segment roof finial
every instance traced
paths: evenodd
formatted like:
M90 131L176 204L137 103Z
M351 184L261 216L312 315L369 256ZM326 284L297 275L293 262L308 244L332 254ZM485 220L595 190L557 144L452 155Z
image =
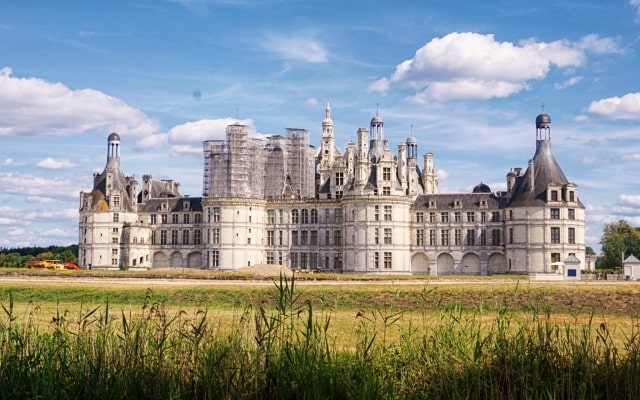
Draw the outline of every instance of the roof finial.
M379 108L379 102L377 102L376 105L376 116L380 115L378 114Z
M544 110L545 106L544 104L545 103L541 104L541 113L544 114Z

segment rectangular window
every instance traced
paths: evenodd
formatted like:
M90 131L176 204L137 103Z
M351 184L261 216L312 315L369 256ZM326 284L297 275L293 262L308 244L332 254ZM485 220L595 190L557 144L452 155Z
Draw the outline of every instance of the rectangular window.
M319 245L318 244L318 231L316 230L312 230L310 233L310 245L315 246Z
M417 212L416 215L416 222L419 223L423 223L424 221L424 216L423 212Z
M299 241L298 240L298 231L293 231L291 232L292 246L297 246Z
M343 213L341 208L336 208L334 211L334 220L336 224L339 224L343 222Z
M212 253L212 266L215 267L219 267L220 263L220 261L219 250L213 250Z
M275 224L275 210L269 209L271 210L267 210L267 224Z
M461 244L461 230L459 229L455 229L454 234L455 246L460 246Z
M380 206L376 205L374 207L374 221L379 221L379 207Z
M118 249L114 249L116 248L112 249L112 256L117 256L118 254Z
M218 228L214 228L212 231L212 244L219 245L220 243L220 229Z
M475 212L467 212L467 222L471 223L475 222Z
M442 230L441 233L441 245L444 246L448 246L449 244L449 231L447 230Z
M279 223L282 224L284 223L284 211L283 209L279 209L278 211L279 219Z
M335 176L335 185L340 186L344 185L344 176L343 172L337 172Z
M432 223L436 223L436 213L434 212L430 212L429 215L429 222Z
M374 244L379 244L379 228L375 228L374 231Z
M118 237L113 237L112 239L112 243L114 244L118 244L119 240Z
M152 231L151 234L151 243L152 245L156 245L157 244L156 240L157 242L156 235L156 231Z
M492 232L492 245L495 246L500 246L501 244L501 238L500 229L493 229Z
M339 246L342 245L342 231L340 230L335 230L334 233L334 244L335 246Z
M343 265L342 264L342 254L340 253L334 253L334 268L337 269L342 269Z
M219 207L213 207L213 222L220 222L221 220L221 208Z
M119 230L119 228L118 227L114 227L113 229L112 227L112 233L114 234L118 234Z
M308 231L303 231L305 230L301 231L301 235L300 239L301 245L306 246L308 243Z
M455 223L460 223L461 221L461 212L458 211L454 213L454 219Z
M268 251L270 252L267 252L267 264L274 264L274 253L272 251Z
M569 191L569 201L571 202L575 202L575 192L573 191Z
M551 201L558 201L558 191L556 190L552 190L551 193Z
M316 253L309 253L309 267L312 269L317 269L318 265L318 254Z
M309 220L308 210L306 209L302 209L301 212L301 223L304 224L308 224Z
M318 224L318 210L316 209L312 209L311 212L311 223L314 224Z
M466 239L466 245L469 246L475 246L476 233L475 229L469 229L467 230Z
M392 267L392 253L390 252L384 252L384 268L387 269L391 269Z
M184 214L183 217L183 223L185 224L189 224L190 222L190 214Z
M551 208L550 211L550 218L553 219L560 219L560 209L558 208Z
M575 220L575 209L570 209L566 210L568 211L568 219L571 220Z
M390 187L383 187L383 195L385 196L389 196L391 195L391 191Z
M296 224L300 223L299 222L299 212L297 209L293 209L292 211L291 209L291 223Z
M392 244L392 229L390 228L384 228L384 244Z
M390 205L385 205L384 208L384 220L387 221L392 221L392 206Z
M480 232L480 245L482 246L486 246L487 244L487 233L486 229L482 229Z
M383 167L383 180L386 181L390 181L391 179L391 168L387 167Z
M424 230L422 229L418 229L416 232L416 245L419 246L423 246L424 244Z
M273 246L275 243L275 232L272 230L268 230L267 233L267 245L269 246Z
M183 245L187 245L189 244L190 234L188 230L184 230L183 233Z
M150 223L153 225L157 224L157 215L155 214L151 214L150 217Z
M168 220L168 218L167 214L162 214L161 217L161 223L163 224L167 224Z
M282 246L284 242L284 235L282 230L280 230L279 233L279 245Z
M551 227L551 243L555 244L559 244L560 242L560 228L558 227Z
M480 214L481 219L481 223L485 223L486 221L486 216L487 218L486 212L482 211Z
M575 228L568 228L568 241L570 244L574 244L576 243L575 238Z
M118 223L119 221L119 213L113 213L113 221L114 223Z
M202 222L202 214L197 213L197 214L194 215L194 223L197 224L203 223Z
M492 218L491 222L500 222L500 213L498 211L494 211L493 213L492 211Z
M200 245L201 243L201 230L197 229L195 230L194 231L194 244L196 245Z
M379 269L379 254L378 252L374 252L374 267L375 269Z
M304 253L304 252L300 254L300 266L302 269L306 269L308 268L307 259L308 261L307 254L308 253Z
M165 230L161 230L160 235L161 236L160 240L160 244L162 245L166 245L167 243L167 231Z
M172 224L178 224L179 222L179 215L177 214L172 214Z
M432 229L429 232L429 245L432 246L436 246L436 230Z
M114 196L113 200L113 204L114 208L119 208L120 206L120 197L118 196Z
M513 232L513 228L509 228L509 243L512 244L513 244L514 240L513 235L514 237Z
M447 212L441 212L441 222L444 223L448 223L449 221L449 213Z
M178 243L178 231L176 230L172 230L171 233L171 244L173 245L177 245Z
M330 211L329 209L325 209L325 223L328 224L331 222L330 215Z

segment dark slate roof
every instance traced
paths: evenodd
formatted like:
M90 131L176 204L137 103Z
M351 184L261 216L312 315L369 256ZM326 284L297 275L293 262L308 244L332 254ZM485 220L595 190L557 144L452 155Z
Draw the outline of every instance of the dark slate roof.
M513 189L511 199L509 206L541 206L546 204L546 194L547 186L552 183L559 184L567 184L569 182L554 157L551 151L551 145L549 140L538 140L536 143L536 151L533 160L533 171L528 168L524 175L516 178L516 182ZM534 187L532 188L530 184L530 175L534 173Z
M189 211L192 212L202 212L202 197L181 197L179 198L160 198L150 199L147 203L142 206L141 212L150 213L161 212L161 208L162 202L168 202L168 209L162 211L164 212L181 212L185 211L183 208L183 201L188 200L190 204Z
M111 173L113 177L111 184L111 191L119 190L121 198L120 203L123 211L134 212L127 190L128 182L124 175L120 169L118 158L109 158L107 164L103 172L97 178L94 182L93 195L95 201L102 195L102 199L108 202L111 200L106 197L107 189L107 174ZM94 200L93 207L96 209L97 204ZM103 206L100 207L104 210Z
M481 182L473 188L472 193L490 193L492 192L489 186Z
M436 203L436 209L440 210L447 209L454 209L455 202L456 200L460 201L460 209L464 210L466 209L479 208L482 199L486 201L486 208L495 210L501 208L501 199L490 193L474 193L468 194L424 194L417 197L412 206L413 209L433 209L429 207L430 201L434 200Z

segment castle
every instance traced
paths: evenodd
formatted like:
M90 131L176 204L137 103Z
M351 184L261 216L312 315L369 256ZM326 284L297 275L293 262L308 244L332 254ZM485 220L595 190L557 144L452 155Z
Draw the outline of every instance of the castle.
M151 175L142 175L142 182L123 174L120 164L121 138L116 132L107 138L107 162L103 172L94 175L93 190L80 193L78 262L82 268L139 269L170 267L201 268L227 271L258 264L279 264L298 270L370 273L449 275L454 274L553 273L566 263L579 266L585 259L585 209L578 197L578 186L567 179L551 152L551 120L547 114L539 114L535 120L536 150L526 169L515 168L507 173L507 191L494 192L481 182L469 193L439 194L433 153L425 153L419 166L417 139L412 135L393 152L384 134L384 122L378 114L371 119L369 128L357 129L357 143L350 141L343 152L335 144L331 107L327 104L319 147L311 146L309 130L287 128L285 136L250 137L248 127L237 123L227 126L226 140L211 140L203 142L203 197L188 197L179 193L179 183L172 180L154 180Z

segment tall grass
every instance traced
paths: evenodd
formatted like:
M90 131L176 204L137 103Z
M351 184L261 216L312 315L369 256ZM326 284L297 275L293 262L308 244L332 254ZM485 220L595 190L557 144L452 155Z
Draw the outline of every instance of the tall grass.
M2 304L0 323L0 398L95 399L117 398L164 399L407 399L415 398L478 399L514 398L527 399L640 398L640 340L635 327L620 340L612 338L612 332L605 323L553 322L553 311L547 303L531 304L527 320L517 319L506 301L489 314L480 306L473 312L464 311L457 303L440 304L437 321L425 317L419 322L403 323L404 313L389 306L357 312L352 346L346 347L331 334L331 311L315 310L308 297L300 297L295 280L282 277L275 283L269 301L246 305L238 309L231 327L222 327L204 310L169 312L150 290L137 311L112 310L109 303L73 314L58 309L48 325L33 322L40 308L33 304L26 315L16 315L12 293ZM434 291L425 289L420 296L423 301L433 301Z

